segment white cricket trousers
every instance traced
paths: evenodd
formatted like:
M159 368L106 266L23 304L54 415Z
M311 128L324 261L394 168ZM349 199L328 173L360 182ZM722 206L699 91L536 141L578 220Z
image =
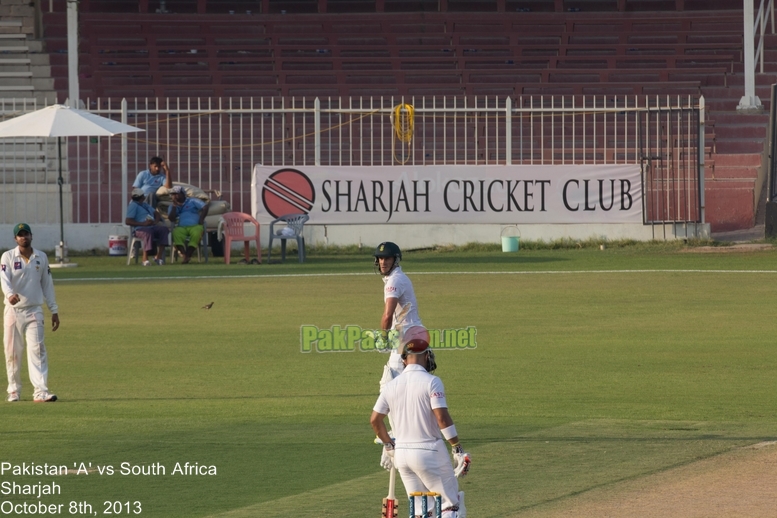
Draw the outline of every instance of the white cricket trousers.
M399 354L392 352L387 363L384 367L384 371L380 383L380 392L382 392L384 386L402 373L404 369L404 365ZM391 412L388 415L390 430L394 430L394 428Z
M435 492L442 495L442 508L445 509L458 504L458 482L454 474L452 462L444 443L441 439L436 442L410 445L398 443L395 450L395 465L401 477L404 487L408 494L415 492ZM416 515L420 515L420 500L416 498ZM428 509L433 509L434 503L430 498Z
M47 392L48 363L46 349L44 343L44 321L43 312L41 306L17 309L6 305L4 311L4 333L3 337L8 383L7 393L21 392L21 376L20 372L25 338L27 343L27 360L30 380L34 390L34 396L41 395Z

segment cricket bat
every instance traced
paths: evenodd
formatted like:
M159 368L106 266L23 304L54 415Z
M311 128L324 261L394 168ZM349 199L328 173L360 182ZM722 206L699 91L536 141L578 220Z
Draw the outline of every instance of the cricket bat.
M396 468L392 467L390 471L389 489L387 497L383 499L382 506L382 513L381 518L397 518L397 502L395 498L396 472Z

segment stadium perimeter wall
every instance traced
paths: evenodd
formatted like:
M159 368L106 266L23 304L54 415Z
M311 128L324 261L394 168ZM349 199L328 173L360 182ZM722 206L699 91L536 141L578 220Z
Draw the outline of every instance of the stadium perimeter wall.
M522 226L489 224L438 224L420 225L404 224L382 225L306 225L304 232L306 244L319 246L332 245L362 245L370 247L381 241L389 240L397 242L405 249L422 248L443 245L462 245L473 242L501 244L500 234L515 235L514 228L518 229L522 240L549 242L562 239L583 240L594 239L604 241L630 239L638 241L710 238L710 224L679 223L647 225L637 224L547 224ZM65 239L70 251L107 250L109 236L129 233L127 228L109 224L65 224ZM39 249L51 251L60 242L60 225L46 224L33 224L34 246ZM0 228L0 249L8 249L15 246L13 238L13 224L2 224ZM268 242L269 230L267 225L261 225L261 243L265 255ZM234 249L242 247L242 243L236 243Z

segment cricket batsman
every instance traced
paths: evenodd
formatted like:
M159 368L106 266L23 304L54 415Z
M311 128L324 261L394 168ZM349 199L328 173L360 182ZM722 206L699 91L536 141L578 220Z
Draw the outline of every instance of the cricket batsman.
M380 330L381 337L375 342L379 349L391 353L380 382L381 388L404 370L404 366L397 347L393 347L389 338L389 331L395 331L399 342L405 331L411 327L422 325L418 311L418 306L412 283L405 273L401 269L400 262L402 255L400 248L394 242L383 242L378 245L374 254L374 264L382 277L384 284L384 311L381 319Z
M448 411L444 387L440 378L431 374L437 367L434 352L429 346L429 333L421 325L405 330L399 355L406 365L403 373L384 385L370 418L371 426L384 445L384 457L380 464L389 471L394 467L398 470L408 496L417 492L433 492L442 495L442 518L465 518L464 493L458 490L458 478L466 476L470 468L471 460L470 455L462 450L455 425ZM389 436L384 419L391 412L395 439ZM451 444L454 466L451 462L443 438ZM415 509L420 510L423 506L416 504Z

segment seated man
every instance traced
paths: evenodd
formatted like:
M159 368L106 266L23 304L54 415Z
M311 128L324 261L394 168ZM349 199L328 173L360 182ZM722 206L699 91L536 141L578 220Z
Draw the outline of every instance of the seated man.
M165 245L168 241L169 229L161 223L161 213L145 202L145 195L143 190L139 188L134 188L131 194L132 200L127 209L125 224L131 227L135 235L142 240L142 266L151 266L147 255L154 249L154 243L158 244L154 261L159 265L163 265Z
M169 190L172 186L172 177L169 168L164 159L157 157L152 157L149 162L149 169L139 172L133 184L133 188L138 188L143 190L145 195L152 206L156 208L158 204L158 200L156 194L158 188L163 186Z
M176 186L169 190L173 201L168 210L168 216L171 221L179 220L172 232L174 246L184 257L182 264L188 264L201 238L204 229L203 225L209 209L208 203L196 198L188 197L184 188L180 186ZM186 243L187 237L190 241L187 247Z

